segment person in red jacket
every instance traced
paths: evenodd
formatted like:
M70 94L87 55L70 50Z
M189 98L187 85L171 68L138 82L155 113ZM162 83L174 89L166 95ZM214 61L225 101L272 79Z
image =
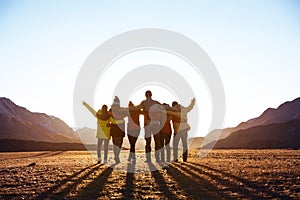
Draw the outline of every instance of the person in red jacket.
M129 111L127 127L127 135L129 140L130 146L130 151L128 159L128 161L134 164L136 163L135 146L139 135L140 133L140 123L139 119L141 112L140 110L134 110L130 111ZM134 104L130 101L128 105L129 109L130 110L130 108L134 107Z

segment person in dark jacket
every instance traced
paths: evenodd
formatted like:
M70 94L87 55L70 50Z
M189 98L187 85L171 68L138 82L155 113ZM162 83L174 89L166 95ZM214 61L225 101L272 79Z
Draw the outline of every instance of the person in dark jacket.
M144 119L145 137L146 143L145 148L146 158L145 162L151 163L151 139L152 135L153 135L155 143L155 154L156 162L160 162L160 153L161 145L160 132L161 128L160 119L161 115L160 106L161 105L159 102L152 99L152 92L148 90L145 94L146 98L146 100L142 101L139 105L129 110L139 110L143 111Z
M123 142L123 138L125 137L125 122L124 118L128 115L128 110L129 109L120 107L120 101L118 97L116 96L114 99L114 101L111 107L111 117L112 117L111 121L110 134L111 134L113 143L114 159L116 163L116 164L120 163L120 159L119 157Z

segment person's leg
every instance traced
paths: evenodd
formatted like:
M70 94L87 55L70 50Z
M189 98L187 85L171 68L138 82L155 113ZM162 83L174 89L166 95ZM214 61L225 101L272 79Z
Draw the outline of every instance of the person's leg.
M119 150L118 154L120 154L123 142L123 138L125 137L120 137L119 140L119 144L118 142L119 146Z
M99 138L98 137L97 148L97 161L100 162L101 162L101 149L103 140Z
M161 138L160 137L160 132L159 132L154 135L155 149L155 154L156 162L160 162L161 159L160 158L161 155L159 154L161 153L160 142Z
M155 154L156 162L161 162L161 153L162 149L161 134L160 125L158 124L153 127L153 133L155 145Z
M136 161L135 147L138 137L138 136L139 135L135 134L132 139L132 160L134 164ZM139 134L139 130L136 130L136 134L138 132Z
M146 160L145 162L151 162L151 127L148 127L151 125L149 125L145 127L145 138L146 144L145 146Z
M119 157L120 151L120 137L116 137L116 155L115 160L118 164L120 161Z
M177 133L174 135L173 142L173 151L174 161L177 162L178 162L178 144L180 139L180 135L179 134L181 133Z
M118 148L120 148L116 145L118 145L118 137L113 136L112 138L113 144L114 159L117 163L118 157Z
M123 141L123 137L117 137L116 140L116 147L117 145L116 150L116 156L115 160L118 164L120 162L120 158L119 157Z
M132 131L128 131L127 134L128 134L128 138L130 145L130 150L128 159L129 163L133 157L134 147L134 143L133 145L134 141L134 137L132 135Z
M165 162L165 133L161 133L161 144L162 148L161 149L161 161L164 162Z
M114 155L115 157L115 146L116 140L115 136L112 136L113 149Z
M104 162L107 163L108 152L109 144L109 139L105 139L104 142Z
M170 162L170 153L171 153L170 149L170 145L171 133L166 133L164 137L165 137L164 140L164 144L166 148L167 158L167 162Z
M187 138L187 131L183 131L185 132L182 132L182 137L181 135L183 149L183 153L182 154L184 163L185 162L187 162L188 153Z

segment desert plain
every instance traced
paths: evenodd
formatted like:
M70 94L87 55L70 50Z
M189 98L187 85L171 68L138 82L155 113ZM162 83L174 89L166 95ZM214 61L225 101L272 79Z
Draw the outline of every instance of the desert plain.
M149 164L143 162L144 156L143 152L137 152L137 164L132 164L127 162L128 151L123 150L121 154L122 163L115 165L113 161L113 153L109 152L109 160L107 164L98 164L93 154L96 152L82 151L54 151L32 152L14 152L0 153L0 199L300 199L300 150L213 150L203 157L199 157L199 150L189 151L189 158L187 163L182 162L162 163L154 163Z

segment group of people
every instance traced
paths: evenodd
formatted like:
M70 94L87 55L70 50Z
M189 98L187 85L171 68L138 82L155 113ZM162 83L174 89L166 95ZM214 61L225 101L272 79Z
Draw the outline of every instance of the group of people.
M172 122L174 132L173 145L173 153L174 161L178 163L178 146L180 139L183 147L182 157L184 162L186 162L188 156L187 133L190 128L189 124L187 122L187 113L192 110L195 103L195 99L192 99L189 106L185 107L174 101L170 107L167 103L162 104L157 101L152 99L152 94L149 90L145 92L146 99L136 106L130 101L127 108L120 107L120 99L116 96L109 111L107 105L103 105L102 108L96 111L89 105L83 101L83 105L97 118L97 136L98 141L97 146L97 153L98 163L102 163L101 150L104 143L104 158L103 162L107 163L109 141L112 137L114 157L116 164L120 163L120 159L119 157L124 137L126 131L130 145L130 151L128 161L134 164L136 161L135 146L141 130L140 121L140 115L144 116L145 139L146 143L145 148L146 158L145 162L151 162L151 140L153 135L155 146L155 156L156 162L171 162L171 154L170 143L172 132L171 124ZM125 117L128 117L127 132L125 129Z

